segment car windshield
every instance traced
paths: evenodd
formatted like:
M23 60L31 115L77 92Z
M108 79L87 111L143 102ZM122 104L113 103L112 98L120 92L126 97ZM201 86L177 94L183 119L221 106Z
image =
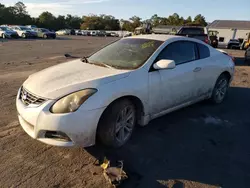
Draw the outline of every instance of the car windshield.
M20 27L21 30L25 31L32 30L30 28L24 27Z
M6 27L0 27L0 30L5 31L10 30Z
M197 35L201 34L204 34L204 29L202 28L183 28L180 33L181 34L186 34L184 35L193 34L199 34Z
M148 39L143 39L130 38L126 39L122 39L116 42L111 44L97 52L88 58L89 63L101 64L105 64L112 67L119 69L135 69L143 65L146 61L155 51L163 42L163 41L154 40Z
M47 29L41 29L42 32L49 32L49 30Z

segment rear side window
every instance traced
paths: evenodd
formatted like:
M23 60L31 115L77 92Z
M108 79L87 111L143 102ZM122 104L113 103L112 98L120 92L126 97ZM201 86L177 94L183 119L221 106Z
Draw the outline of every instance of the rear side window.
M186 34L184 35L194 34L198 34L199 35L200 34L204 34L204 29L202 28L183 28L180 32L180 34Z
M197 47L198 45L200 59L204 59L205 58L210 57L210 51L208 47L202 44L198 43L197 42Z
M184 41L178 41L180 42L175 42L170 44L161 52L157 58L157 61L164 59L173 60L175 61L176 65L192 61L196 60L196 50L195 43Z

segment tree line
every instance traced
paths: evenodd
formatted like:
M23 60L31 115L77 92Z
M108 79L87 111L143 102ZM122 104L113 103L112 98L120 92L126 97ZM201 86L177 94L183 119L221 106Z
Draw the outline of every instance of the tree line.
M143 24L150 24L151 27L155 27L161 25L173 25L177 26L184 25L191 25L195 24L197 25L206 26L207 24L205 17L200 14L198 14L193 20L189 15L186 19L180 16L176 13L167 17L161 17L156 14L151 17L150 19L144 20L137 16L132 16L129 20L117 19L111 15L107 15L103 14L99 15L91 14L86 16L82 16L82 18L78 16L74 16L67 14L66 16L62 15L55 16L51 13L47 11L43 12L36 18L32 17L28 14L26 6L23 2L18 2L13 6L6 6L0 3L0 25L4 24L17 25L37 25L35 26L56 30L68 28L78 29L80 28L86 30L86 29L93 30L121 30L134 31L135 29Z

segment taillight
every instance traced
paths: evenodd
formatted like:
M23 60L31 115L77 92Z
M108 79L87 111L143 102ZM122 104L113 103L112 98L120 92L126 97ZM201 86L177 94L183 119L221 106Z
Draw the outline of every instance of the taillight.
M208 38L206 37L204 41L204 42L208 44L209 42Z
M232 55L227 54L232 60L235 64L235 57L231 56Z
M233 62L235 63L235 58L233 56L229 56L231 57Z

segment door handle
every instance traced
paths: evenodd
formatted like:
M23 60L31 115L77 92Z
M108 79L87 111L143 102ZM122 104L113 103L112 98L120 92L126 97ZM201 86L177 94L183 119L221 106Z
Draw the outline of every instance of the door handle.
M201 71L201 67L196 67L193 71L193 72L197 72Z

